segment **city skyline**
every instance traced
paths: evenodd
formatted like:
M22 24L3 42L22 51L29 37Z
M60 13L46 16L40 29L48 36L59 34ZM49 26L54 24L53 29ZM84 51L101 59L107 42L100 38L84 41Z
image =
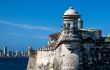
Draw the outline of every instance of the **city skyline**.
M0 57L4 57L8 58L7 57L11 58L14 57L12 58L19 57L28 57L28 51L20 50L9 50L7 46L3 46L5 47L2 49L0 49Z
M56 1L46 0L47 1L39 0L35 1L35 0L32 1L28 0L13 0L7 1L9 0L3 0L5 1L0 1L0 38L0 49L4 47L2 46L8 46L10 50L20 49L26 50L28 46L28 45L32 45L32 47L36 49L37 48L42 47L42 46L47 44L48 39L48 35L55 32L58 32L61 28L63 24L63 19L61 19L65 10L70 6L72 6L82 15L82 19L84 20L84 28L98 28L102 30L104 34L102 35L106 37L110 30L109 31L110 22L109 17L110 19L110 13L109 15L110 10L109 6L110 1L106 0L94 0L90 1L86 0L85 1L75 0L54 0Z

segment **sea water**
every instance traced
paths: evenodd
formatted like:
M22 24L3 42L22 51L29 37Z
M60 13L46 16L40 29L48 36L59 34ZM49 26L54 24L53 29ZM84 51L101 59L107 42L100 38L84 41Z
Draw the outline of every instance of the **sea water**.
M26 70L28 62L28 58L21 57L19 58L0 58L0 70Z

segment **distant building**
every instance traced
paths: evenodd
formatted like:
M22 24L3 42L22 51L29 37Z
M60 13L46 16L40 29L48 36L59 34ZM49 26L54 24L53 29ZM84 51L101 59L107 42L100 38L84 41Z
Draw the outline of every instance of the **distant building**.
M5 45L3 49L4 50L0 50L0 57L6 57L4 58L8 57L6 58L10 57L14 57L12 58L19 57L26 57L27 59L28 55L28 52L26 51L18 51L20 50L12 51L8 51L7 47Z
M23 51L21 51L21 56L24 57L25 56L25 52Z
M18 50L17 49L15 57L21 57L21 52Z
M26 53L25 51L25 57L28 57L29 56L27 51Z
M3 52L4 51L0 50L0 57L3 57Z
M13 51L12 52L14 58L16 54L14 51Z
M8 47L4 46L4 52L3 50L4 56L5 57L7 57L7 48Z
M12 51L8 51L7 57L8 56L9 57L13 57L13 52Z
M21 52L21 56L24 57L28 57L28 52L22 51Z
M37 49L39 50L34 50L31 48L30 47L28 51L29 57L29 58L27 70L110 70L110 39L110 35L109 33L108 37L102 37L102 31L98 29L84 29L83 26L83 21L77 11L71 7L64 13L63 17L64 21L64 25L60 33L55 33L49 36L49 38L50 38L47 46L42 46L44 47Z

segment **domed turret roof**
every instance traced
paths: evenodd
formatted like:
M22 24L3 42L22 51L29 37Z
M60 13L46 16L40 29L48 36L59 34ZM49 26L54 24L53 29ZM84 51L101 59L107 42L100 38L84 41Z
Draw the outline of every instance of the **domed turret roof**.
M72 8L74 7L69 7L69 9L63 14L66 15L78 15L77 11Z

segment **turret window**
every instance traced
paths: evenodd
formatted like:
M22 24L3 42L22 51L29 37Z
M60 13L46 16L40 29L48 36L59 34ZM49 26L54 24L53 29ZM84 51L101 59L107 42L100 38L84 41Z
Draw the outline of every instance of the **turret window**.
M64 27L66 27L66 24L64 24Z
M70 23L67 23L67 27L70 27Z
M70 27L70 23L67 23L67 29L68 31Z

